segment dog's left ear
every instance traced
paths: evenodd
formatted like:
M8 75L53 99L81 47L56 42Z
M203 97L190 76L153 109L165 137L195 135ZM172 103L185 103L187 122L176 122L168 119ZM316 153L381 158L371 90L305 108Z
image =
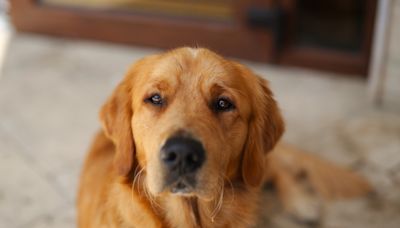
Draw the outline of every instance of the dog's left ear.
M268 87L267 81L249 71L248 72L252 78L251 78L255 85L252 88L253 93L251 98L252 100L252 115L250 120L248 136L243 155L242 164L242 174L244 182L249 186L256 187L262 183L264 175L265 155L272 150L284 132L284 123L280 111L271 91Z
M116 148L116 153L114 157L114 166L118 174L122 176L127 175L132 168L134 161L134 144L131 126L131 120L133 112L132 110L131 85L128 74L123 81L118 85L111 96L102 107L100 113L100 118L104 132L105 132L106 136L112 140Z

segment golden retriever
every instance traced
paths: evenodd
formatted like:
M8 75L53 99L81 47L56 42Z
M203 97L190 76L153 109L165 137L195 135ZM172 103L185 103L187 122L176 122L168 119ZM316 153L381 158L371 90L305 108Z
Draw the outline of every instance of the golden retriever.
M201 48L180 48L168 52L147 57L134 64L99 112L103 129L97 135L86 160L81 178L78 199L78 227L204 227L251 227L256 224L260 205L261 186L266 180L275 185L279 196L286 209L300 216L307 216L302 209L309 196L324 199L362 195L370 190L368 183L358 175L296 150L280 144L276 146L284 131L284 123L280 112L266 81L241 64L225 59L209 50Z

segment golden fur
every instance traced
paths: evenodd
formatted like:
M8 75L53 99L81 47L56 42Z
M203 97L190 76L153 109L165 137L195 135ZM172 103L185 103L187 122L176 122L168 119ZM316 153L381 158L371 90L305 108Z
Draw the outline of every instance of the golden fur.
M206 49L196 48L182 48L144 58L133 65L101 110L100 117L103 128L96 137L85 163L81 178L78 200L78 227L236 227L250 227L256 224L259 206L259 198L262 184L268 180L276 185L280 197L287 210L297 213L308 193L302 186L305 179L315 191L315 195L325 198L345 197L359 195L369 191L369 186L361 177L316 158L280 144L274 149L284 130L284 124L279 110L266 81L241 64L227 60ZM171 194L163 182L164 171L158 158L159 151L166 139L177 132L185 132L200 141L205 148L207 160L197 174L198 184L192 193L185 195ZM209 105L220 96L226 97L233 101L235 108L229 112L215 113ZM167 102L162 106L155 106L147 103L146 99L153 93L159 93Z

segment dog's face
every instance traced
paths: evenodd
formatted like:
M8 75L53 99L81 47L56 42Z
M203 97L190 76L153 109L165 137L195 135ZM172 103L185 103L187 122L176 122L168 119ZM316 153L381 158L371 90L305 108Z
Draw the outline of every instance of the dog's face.
M262 179L264 154L271 150L283 132L283 124L277 106L265 82L243 66L225 59L206 49L181 48L159 55L148 57L135 64L101 111L101 117L106 134L113 140L117 148L115 163L116 168L124 175L135 169L142 169L141 173L145 173L145 183L150 193L155 196L166 194L179 194L185 196L195 195L205 199L214 199L226 182L238 181L250 186L258 186Z

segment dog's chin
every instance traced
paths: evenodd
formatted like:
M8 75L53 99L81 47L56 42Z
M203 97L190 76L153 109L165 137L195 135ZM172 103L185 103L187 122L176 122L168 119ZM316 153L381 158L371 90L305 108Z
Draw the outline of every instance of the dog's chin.
M214 199L217 194L217 192L212 190L206 186L201 185L197 184L195 187L190 185L185 185L181 183L178 183L174 185L176 186L170 186L167 190L169 194L176 196L185 197L195 197L205 201L210 201L214 200Z
M186 181L187 180L181 179L183 180L179 180L172 184L168 186L169 190L172 194L180 195L184 196L189 195L189 196L194 194L195 189L196 191L194 184L191 184Z
M168 182L164 184L164 189L162 190L168 194L170 194L176 196L187 197L191 197L198 196L198 192L197 183L194 179L182 178L178 178L178 179L172 182Z
M196 194L196 190L197 190L194 184L191 184L184 180L178 180L172 183L166 183L165 181L155 182L152 183L148 185L148 189L151 194L155 196L156 196L169 195L167 194L173 195L189 197L197 195Z
M163 196L167 195L181 197L195 197L208 201L212 199L213 195L213 193L212 193L205 188L202 187L195 184L190 184L184 181L177 181L171 184L165 184L158 186L155 188L149 188L151 194L155 196Z
M191 198L194 197L207 201L209 201L213 199L213 194L200 188L196 187L197 188L190 186L181 187L177 187L173 186L175 187L169 187L167 191L169 195L175 196Z
M217 194L218 196L220 188L218 183L213 181L213 178L206 178L202 176L198 175L194 176L185 176L172 179L165 176L161 176L150 178L150 176L146 176L146 184L150 194L156 197L159 197L168 195L172 196L189 197L196 197L206 201L210 201L214 199Z

